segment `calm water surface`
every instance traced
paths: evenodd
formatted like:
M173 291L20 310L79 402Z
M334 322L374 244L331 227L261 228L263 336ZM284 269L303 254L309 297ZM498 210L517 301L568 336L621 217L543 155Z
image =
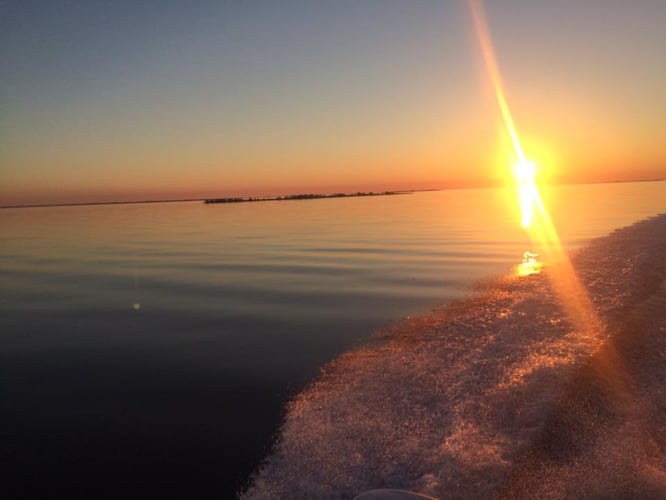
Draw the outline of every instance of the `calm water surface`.
M319 366L404 315L426 312L437 303L463 295L471 283L509 271L531 244L519 224L512 193L499 190L459 190L392 196L212 205L185 203L19 209L0 210L0 461L10 490L32 492L66 488L72 495L116 495L127 490L164 495L233 496L266 451L278 426L285 401L318 373ZM573 249L613 229L666 210L666 182L553 187L544 194L566 248Z

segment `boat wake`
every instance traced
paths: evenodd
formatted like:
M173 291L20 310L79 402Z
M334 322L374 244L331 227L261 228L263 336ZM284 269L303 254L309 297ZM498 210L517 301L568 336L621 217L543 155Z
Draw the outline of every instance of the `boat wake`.
M552 288L550 277L559 272L556 266L522 277L505 277L479 287L472 297L446 305L427 316L409 319L375 336L370 344L345 354L323 368L321 376L291 402L274 449L241 497L245 499L274 498L350 498L374 488L401 488L440 498L628 497L663 498L666 490L666 219L664 214L597 239L571 259L603 325L598 331L579 331L569 321Z

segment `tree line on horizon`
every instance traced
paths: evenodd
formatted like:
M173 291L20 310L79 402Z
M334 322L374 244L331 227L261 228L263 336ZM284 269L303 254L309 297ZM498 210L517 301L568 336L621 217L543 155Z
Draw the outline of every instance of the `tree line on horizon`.
M408 191L394 191L372 192L359 192L353 193L316 194L312 194L314 193L286 195L271 197L230 197L205 199L204 203L208 204L215 203L237 203L244 202L267 201L302 200L326 198L356 197L365 196L378 196L402 194L408 193Z

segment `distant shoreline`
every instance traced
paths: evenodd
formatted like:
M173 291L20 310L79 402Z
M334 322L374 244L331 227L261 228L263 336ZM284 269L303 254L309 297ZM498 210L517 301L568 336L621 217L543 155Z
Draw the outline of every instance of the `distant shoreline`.
M206 198L170 199L152 200L122 201L87 202L67 203L32 204L26 205L8 205L0 206L0 209L41 208L91 206L108 205L149 204L164 203L197 202L203 202L207 204L222 203L266 201L304 200L313 199L370 196L383 196L403 194L410 194L415 192L438 191L441 189L413 189L411 190L404 190L373 192L338 193L328 194L300 194L269 196L246 196L240 197Z
M243 198L249 201L262 201L292 199L318 199L332 197L346 197L359 196L355 192L341 195L337 194L303 195L250 196L217 198L207 198L203 197L197 198L121 201L80 202L66 203L52 203L17 205L1 205L0 209L35 208L88 206L163 203L196 202L206 202L207 200ZM372 192L368 195L404 194L419 192L444 191L448 190L471 189L485 189L501 187L500 185L484 185L482 186L455 186L438 188L410 189L392 191ZM551 185L580 185L655 182L661 182L666 181L663 177L654 179L644 179L627 181L615 180L599 182L556 182ZM311 196L311 198L306 197L300 198L298 196Z
M279 196L259 197L237 197L215 198L204 199L205 204L257 202L264 201L282 201L305 200L332 198L366 197L371 196L385 196L405 194L410 194L414 191L385 191L381 192L365 192L345 193L323 194L299 194Z
M193 202L198 201L203 201L205 198L195 198L193 199L177 199L155 200L122 201L85 202L69 203L34 204L26 205L10 205L0 206L0 209L36 208L72 207L85 206L112 205L144 204L163 203Z

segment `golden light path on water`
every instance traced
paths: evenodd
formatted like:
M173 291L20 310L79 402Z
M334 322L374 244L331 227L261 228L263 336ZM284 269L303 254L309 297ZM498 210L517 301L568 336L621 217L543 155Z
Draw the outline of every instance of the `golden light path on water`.
M487 25L482 0L469 0L475 30L489 79L492 84L504 126L509 137L515 154L513 172L517 184L522 216L522 222L532 242L544 255L546 262L554 266L549 276L559 302L575 328L601 343L603 325L586 290L581 283L568 256L563 249L556 229L541 198L535 179L536 167L525 155L504 93L499 69ZM630 394L628 387L628 373L623 367L619 355L612 347L607 345L604 358L599 360L596 369L614 388L620 400L625 401ZM525 252L522 263L517 268L517 274L522 277L540 272L541 266L533 252Z

